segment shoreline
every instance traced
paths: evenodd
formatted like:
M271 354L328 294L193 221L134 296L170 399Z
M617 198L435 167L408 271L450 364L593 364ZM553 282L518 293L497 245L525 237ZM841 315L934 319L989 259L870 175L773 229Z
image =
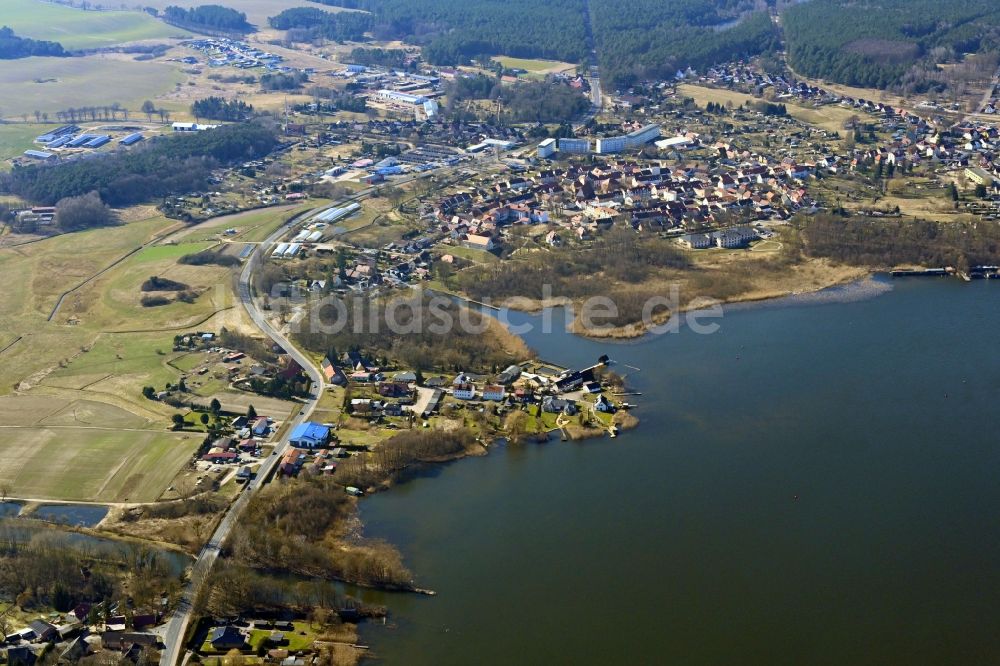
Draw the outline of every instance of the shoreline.
M819 285L812 285L800 290L779 289L771 290L757 290L726 298L697 297L677 311L652 315L652 327L664 326L674 318L709 307L759 303L800 295L815 294L829 289L860 282L874 277L880 270L859 267L846 275ZM454 297L461 299L468 304L489 308L494 311L505 309L528 314L538 314L548 309L561 308L579 309L583 301L562 297L546 299L534 299L518 296L509 297L496 306L488 306L460 293L448 293ZM566 332L589 340L606 341L633 341L644 337L651 333L651 326L640 321L598 330L582 328L577 317L567 323Z

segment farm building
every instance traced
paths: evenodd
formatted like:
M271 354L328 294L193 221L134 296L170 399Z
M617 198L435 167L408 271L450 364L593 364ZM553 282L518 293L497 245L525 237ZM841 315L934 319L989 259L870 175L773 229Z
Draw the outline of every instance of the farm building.
M44 161L50 161L56 159L56 157L53 153L30 149L23 152L24 156L32 159Z

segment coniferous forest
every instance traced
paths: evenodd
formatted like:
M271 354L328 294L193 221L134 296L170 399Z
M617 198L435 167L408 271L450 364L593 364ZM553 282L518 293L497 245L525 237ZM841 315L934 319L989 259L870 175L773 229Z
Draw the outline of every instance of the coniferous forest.
M911 92L924 92L932 85L933 77L924 76L922 70L933 70L937 65L956 62L966 54L1000 49L1000 4L993 0L969 0L965 2L943 2L939 0L882 0L876 7L847 0L813 0L790 8L782 14L790 64L800 74L855 86L884 88L912 81Z
M595 49L606 87L617 88L646 77L661 77L687 67L704 68L715 63L763 53L778 45L777 32L766 11L757 11L759 4L748 0L634 0L555 0L541 4L530 0L482 0L474 4L453 2L449 0L314 0L320 4L365 10L371 22L369 33L377 39L402 39L421 46L427 62L438 65L454 65L495 55L552 59L585 64ZM342 13L329 20L344 22Z

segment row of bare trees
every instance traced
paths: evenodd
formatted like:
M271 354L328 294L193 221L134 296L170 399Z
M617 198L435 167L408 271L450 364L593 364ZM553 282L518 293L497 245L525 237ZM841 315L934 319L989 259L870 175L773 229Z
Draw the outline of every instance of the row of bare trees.
M118 101L107 105L73 107L51 113L37 109L30 114L24 112L19 116L24 123L28 123L32 115L36 123L48 123L53 119L60 123L66 123L106 121L129 120L131 114L137 113L123 106ZM152 122L155 116L162 123L168 122L171 118L171 112L163 108L158 108L151 100L146 100L138 111L146 116L147 121ZM4 117L2 111L0 111L0 118Z

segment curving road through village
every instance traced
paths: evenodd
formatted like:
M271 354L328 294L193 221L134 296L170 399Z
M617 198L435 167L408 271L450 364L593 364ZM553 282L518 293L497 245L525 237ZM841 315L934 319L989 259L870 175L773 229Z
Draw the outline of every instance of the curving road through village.
M324 377L313 361L300 350L283 334L271 325L259 308L253 296L253 274L264 262L270 248L293 229L324 209L363 200L377 191L377 187L368 187L331 204L306 211L292 218L256 246L240 273L237 290L239 299L256 326L287 352L305 370L312 382L310 396L301 409L290 421L282 439L275 443L275 450L261 465L255 478L248 484L226 512L209 541L198 554L176 609L168 621L163 639L164 647L160 661L161 666L177 666L184 652L185 637L193 615L193 602L217 559L222 546L238 522L251 497L269 481L281 459L289 447L288 435L295 427L310 419L325 388ZM395 180L393 184L398 186L433 174L443 177L453 175L464 167L452 165L417 174L411 174ZM464 166L478 173L490 168L496 163L482 155L476 155L471 165Z
M274 451L261 465L256 476L229 507L209 541L201 550L191 570L189 579L176 608L168 623L163 641L165 646L161 654L160 666L173 666L178 663L183 651L185 636L193 614L193 601L211 570L223 545L252 497L270 478L289 446L288 435L297 426L310 418L324 390L323 375L311 360L270 324L261 312L253 297L252 282L254 270L262 264L268 250L283 234L316 212L311 210L292 219L259 244L241 271L238 287L238 296L248 314L258 327L287 352L304 370L312 381L310 397L299 412L292 418L283 438L276 443Z

